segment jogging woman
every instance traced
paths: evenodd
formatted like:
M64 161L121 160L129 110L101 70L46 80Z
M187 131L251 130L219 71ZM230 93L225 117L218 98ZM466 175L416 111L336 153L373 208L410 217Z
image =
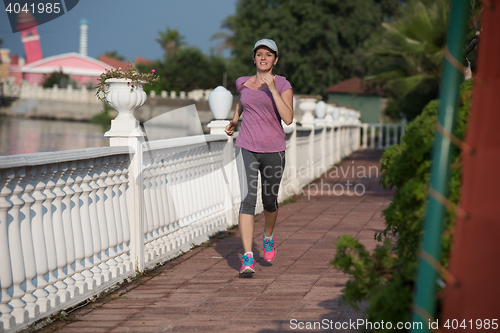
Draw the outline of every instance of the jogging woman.
M282 76L274 75L272 71L278 60L278 48L275 42L269 39L258 40L253 49L253 59L256 66L256 74L252 76L244 76L236 79L236 87L240 96L233 119L224 131L231 137L241 114L242 116L241 128L235 143L236 147L236 160L240 182L241 196L242 200L239 216L239 224L244 252L240 274L251 274L255 272L252 248L254 229L254 217L257 195L258 174L260 171L261 179L262 198L265 218L265 227L263 233L263 256L266 261L271 261L277 256L273 231L276 223L278 206L277 199L281 179L285 165L285 134L281 123L282 119L288 126L293 120L293 92L291 84Z

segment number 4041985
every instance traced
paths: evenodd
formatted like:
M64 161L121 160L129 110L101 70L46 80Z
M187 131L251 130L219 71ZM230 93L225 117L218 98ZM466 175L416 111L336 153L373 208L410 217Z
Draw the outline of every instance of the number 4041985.
M498 329L498 319L479 319L473 320L471 319L467 321L465 319L460 322L460 321L456 319L451 319L453 320L448 319L443 326L448 329L469 329L473 330L476 329L480 330L485 329L491 329L495 330Z
M53 13L56 14L60 13L61 10L60 3L39 3L36 5L33 3L29 5L25 3L22 7L20 3L9 3L6 8L6 12L10 13L14 13L19 14L17 13L23 12L27 13L31 11L33 13L37 12L40 14L44 13L49 14Z

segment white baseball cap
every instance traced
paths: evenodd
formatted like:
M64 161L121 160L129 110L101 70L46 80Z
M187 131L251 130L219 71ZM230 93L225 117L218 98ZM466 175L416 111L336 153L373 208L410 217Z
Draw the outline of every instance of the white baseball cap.
M253 49L253 53L259 46L265 46L276 52L276 55L278 55L278 48L276 44L273 40L269 39L261 39L255 43L255 45Z

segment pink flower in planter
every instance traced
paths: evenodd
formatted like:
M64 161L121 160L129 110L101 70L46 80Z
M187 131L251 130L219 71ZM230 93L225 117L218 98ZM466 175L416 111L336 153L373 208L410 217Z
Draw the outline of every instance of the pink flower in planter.
M152 69L151 72L154 73L155 73L155 69Z

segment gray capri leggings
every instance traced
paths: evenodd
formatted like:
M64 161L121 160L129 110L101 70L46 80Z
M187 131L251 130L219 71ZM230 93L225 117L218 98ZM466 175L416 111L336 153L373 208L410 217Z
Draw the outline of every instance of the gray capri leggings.
M239 177L242 202L241 201L240 213L254 215L256 206L258 182L258 173L260 170L261 178L262 198L264 209L269 212L275 212L278 208L278 203L277 199L279 188L285 165L285 151L270 153L261 153L253 152L243 148L236 146L236 161Z

